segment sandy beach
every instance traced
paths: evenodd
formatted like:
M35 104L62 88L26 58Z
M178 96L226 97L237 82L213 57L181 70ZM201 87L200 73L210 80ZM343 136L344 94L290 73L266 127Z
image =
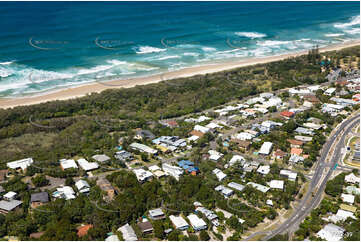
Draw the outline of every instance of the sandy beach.
M36 96L15 98L8 98L0 99L0 108L9 108L19 106L36 104L56 100L63 100L80 97L84 96L91 93L98 93L107 89L116 88L128 88L140 85L144 85L181 77L187 77L196 75L216 72L245 66L277 61L291 57L307 54L307 51L300 52L269 57L244 59L237 61L225 61L224 63L210 64L202 66L192 67L167 73L160 75L160 74L147 77L137 78L122 80L117 80L101 83L97 82L60 90L49 93L41 93ZM360 45L360 40L352 41L341 44L329 46L319 50L322 52L336 50L348 47Z

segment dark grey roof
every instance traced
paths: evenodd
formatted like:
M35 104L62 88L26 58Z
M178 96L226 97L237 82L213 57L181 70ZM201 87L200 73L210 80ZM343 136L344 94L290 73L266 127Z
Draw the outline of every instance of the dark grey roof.
M139 135L144 138L150 139L154 139L155 137L155 136L151 131L147 130L139 130L141 131L137 131L137 135Z
M2 200L1 202L0 200L0 208L1 210L10 211L14 209L23 203L22 202L22 201L17 200L13 200L9 201Z
M31 202L42 202L44 203L49 202L49 196L47 192L39 192L41 193L37 193L31 194Z

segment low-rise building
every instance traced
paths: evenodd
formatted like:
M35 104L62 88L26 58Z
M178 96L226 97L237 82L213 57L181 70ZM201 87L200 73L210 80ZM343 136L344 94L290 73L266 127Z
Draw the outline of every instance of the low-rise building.
M185 219L184 219L180 216L178 216L170 215L169 218L176 229L181 230L187 230L189 228L189 224L187 223Z
M257 172L263 175L267 175L270 171L270 166L268 165L262 165L264 166L260 166L257 170Z
M80 193L86 194L90 192L90 186L87 181L83 180L80 180L76 182L75 185L77 189L79 192Z
M121 150L123 151L119 151L115 153L114 157L119 160L124 161L130 161L134 159L132 153L128 152L129 151Z
M259 184L252 182L248 182L247 185L249 185L258 190L264 193L265 193L271 188L262 185L260 184Z
M350 194L346 194L342 193L341 195L341 199L345 202L348 203L353 204L355 199L355 196Z
M78 167L75 161L76 160L70 159L63 159L61 160L60 161L60 165L62 170L70 169L71 168L78 169Z
M273 143L271 142L264 142L261 147L259 151L259 154L264 155L269 155L272 149Z
M317 233L317 236L327 241L340 241L342 240L345 229L342 228L334 224L330 223L331 224L328 224L322 229Z
M99 178L96 183L102 191L106 192L107 195L102 198L108 201L113 200L113 199L115 195L115 190L109 181L105 178Z
M7 192L6 194L4 194L3 198L8 201L14 200L17 196L17 193L12 191Z
M354 173L350 173L350 174L345 176L345 182L355 184L360 183L360 178L355 175Z
M128 223L123 226L119 228L118 227L118 231L122 233L122 238L123 236L124 241L138 241L137 235L136 234L133 228L132 228Z
M280 175L284 177L287 177L289 180L294 181L295 181L297 177L297 173L295 172L291 172L293 171L283 169L283 170L280 171Z
M134 150L138 150L138 151L150 154L157 154L158 151L146 145L138 143L133 143L128 146Z
M1 200L0 203L0 214L5 214L5 215L12 211L13 211L20 207L23 202L18 200L10 200L12 201Z
M218 180L221 181L228 176L220 170L221 169L216 168L212 171L213 173L214 174L215 174Z
M49 202L49 196L47 192L38 192L40 193L35 193L31 194L31 198L30 201L32 209L33 208L37 208L35 207L41 206Z
M110 160L110 157L104 154L96 154L98 155L93 155L92 158L93 159L97 161L97 162L104 163Z
M74 199L76 198L74 190L69 186L62 186L64 187L60 187L54 192L53 192L52 196L56 198L64 198L66 200Z
M133 169L133 173L134 172L136 176L138 181L142 183L147 181L151 179L153 176L153 174L149 171L147 171L141 168L137 168L139 169Z
M222 195L226 198L227 198L234 194L234 191L222 185L217 185L219 186L215 187L215 190L222 193Z
M228 182L228 187L232 188L240 192L242 192L244 190L245 186L235 182L230 182L229 184Z
M88 171L94 170L99 168L99 167L98 163L94 162L88 162L86 159L82 158L80 159L77 160L77 161L79 165L83 170Z
M214 150L209 150L208 152L210 156L209 157L210 160L217 161L224 156L223 155L223 154Z
M18 170L20 169L24 171L28 167L32 164L33 164L33 159L31 158L25 158L27 159L16 160L18 161L9 162L7 163L7 167L11 169Z
M144 221L146 222L139 222L137 225L143 234L151 233L153 232L153 228L152 224L148 221Z
M190 222L192 226L195 231L199 231L202 230L207 229L207 225L204 220L200 218L194 214L191 214L188 216L187 217Z
M283 190L284 186L284 181L282 180L271 180L269 184L270 188L279 189Z
M152 220L157 220L164 219L165 217L165 215L161 208L156 208L158 209L149 210L149 215Z
M163 163L162 166L163 171L168 175L172 176L173 177L178 181L180 176L182 175L184 171L183 170L182 168L175 166L170 165L166 163Z

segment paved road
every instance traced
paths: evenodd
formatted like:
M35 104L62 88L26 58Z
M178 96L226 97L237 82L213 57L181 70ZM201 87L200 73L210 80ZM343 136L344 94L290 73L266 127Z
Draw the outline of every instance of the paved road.
M250 240L254 237L263 234L267 235L261 240L268 240L274 236L278 234L282 234L288 230L293 226L298 227L298 225L319 203L321 199L321 196L328 180L331 176L334 170L329 168L325 176L324 173L327 167L333 167L339 160L341 156L341 149L344 145L344 140L346 136L352 129L355 126L359 123L359 112L357 115L345 121L337 127L336 131L328 140L324 146L321 152L321 156L315 170L314 175L310 183L310 188L307 192L303 199L295 210L295 213L275 230L266 232L264 231L257 232L253 234L244 240ZM334 148L333 159L331 161L331 165L325 163L326 159L331 151L331 148ZM332 146L337 142L335 147ZM312 196L312 192L314 192L314 196Z

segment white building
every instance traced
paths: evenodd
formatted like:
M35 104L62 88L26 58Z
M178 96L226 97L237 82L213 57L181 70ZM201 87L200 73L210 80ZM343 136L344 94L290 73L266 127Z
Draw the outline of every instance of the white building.
M100 168L99 167L98 163L94 162L89 162L83 158L79 159L77 161L79 165L82 169L86 171L90 171L96 169Z
M262 185L260 184L255 183L251 182L248 182L247 185L249 185L258 190L264 193L268 191L270 188Z
M228 187L232 188L241 192L245 187L245 186L235 182L230 182L229 184L228 182Z
M187 223L185 219L184 219L180 216L178 216L170 215L169 218L175 227L176 229L181 230L187 230L189 228L189 224Z
M130 146L132 149L137 150L141 152L152 154L157 154L158 151L146 145L138 143L133 143L131 144L130 145Z
M228 176L220 170L221 169L216 168L212 171L213 173L214 174L215 174L218 180L221 181Z
M265 166L260 166L257 170L257 172L263 175L267 175L270 171L270 166L268 165L263 165Z
M250 140L254 138L256 136L247 132L241 132L239 133L234 136L236 139L243 140Z
M9 162L7 163L7 167L9 167L11 169L16 169L14 170L21 168L23 170L24 170L32 164L33 164L33 159L31 158L25 158L27 159L16 160L18 161Z
M242 164L246 161L244 157L240 155L234 155L231 159L228 164L230 165L228 166L232 166L238 162L240 162Z
M69 186L65 186L57 188L57 191L53 192L52 196L56 198L64 198L66 200L74 199L76 198L74 190Z
M156 165L153 165L148 168L151 172L153 172L158 170L162 170L161 169L160 167Z
M284 181L282 180L271 180L269 185L271 189L272 188L277 189L282 189L283 191L284 185Z
M17 195L17 193L12 191L11 191L7 193L3 196L4 200L6 200L10 201L15 199Z
M188 218L192 226L195 231L199 231L202 230L207 229L207 225L204 220L199 218L194 214L190 214L190 215L186 217Z
M336 88L327 88L329 89L325 90L324 94L329 96L333 95L336 90Z
M260 154L265 155L269 155L271 151L273 144L272 142L264 142L261 147L259 153Z
M350 173L350 174L345 176L345 182L350 183L351 183L355 184L360 182L360 178L355 175L353 174L355 173Z
M70 159L63 159L61 160L60 161L60 165L63 170L69 169L71 168L78 169L78 167L75 161L76 160Z
M170 165L166 163L163 163L162 166L163 171L168 175L172 176L173 177L178 181L180 176L183 174L183 169L179 167Z
M119 228L118 227L118 231L122 233L122 238L123 236L124 241L137 241L138 239L135 232L131 226L128 223L123 226Z
M342 240L345 229L331 223L329 224L328 224L322 229L317 233L317 236L327 241L340 241Z
M266 203L267 205L272 206L273 206L273 201L269 199L266 201Z
M215 187L215 190L222 193L225 198L227 198L231 196L231 194L232 196L234 192L233 190L226 187L222 185L217 185L219 186Z
M345 202L352 204L354 203L355 197L355 196L350 194L346 194L342 193L341 195L341 199Z
M204 127L211 129L219 129L223 127L215 123L213 123L212 122L208 124Z
M80 180L76 182L75 185L77 189L80 193L89 193L90 191L90 185L84 180Z
M194 130L198 131L202 133L206 133L210 131L210 128L205 127L200 125L195 125L194 128Z
M153 174L149 171L147 171L141 168L137 169L133 169L133 173L134 172L136 176L138 181L140 182L144 182L148 180L153 177Z
M214 150L209 150L208 152L210 156L209 157L210 160L217 161L223 156L223 154Z
M283 169L283 170L280 171L280 175L283 176L287 177L289 180L294 181L295 181L297 177L297 173L295 172L291 172L293 171Z
M341 209L339 209L335 215L332 215L328 217L328 220L332 222L336 223L340 221L344 221L348 218L350 217L354 219L356 219L356 218L353 214L352 212L343 210Z

